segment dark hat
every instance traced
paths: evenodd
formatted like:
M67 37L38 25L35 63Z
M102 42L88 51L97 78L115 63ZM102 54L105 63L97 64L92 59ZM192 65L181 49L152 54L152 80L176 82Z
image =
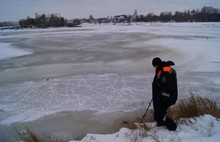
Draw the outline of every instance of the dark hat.
M158 57L155 57L152 61L152 65L155 66L161 65L162 64L162 60Z

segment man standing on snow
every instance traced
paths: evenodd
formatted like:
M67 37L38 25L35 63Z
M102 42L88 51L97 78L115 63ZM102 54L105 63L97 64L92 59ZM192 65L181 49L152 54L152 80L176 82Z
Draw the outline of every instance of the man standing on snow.
M171 66L176 65L171 61L166 61L168 62L163 61L158 57L157 57L152 60L152 64L154 67L156 71L155 72L155 76L152 85L152 93L154 112L154 118L157 123L157 126L166 126L168 130L175 131L177 127L176 123L170 118L171 117L166 116L167 110L168 108L176 103L177 98L178 94L177 85L177 81L176 72Z

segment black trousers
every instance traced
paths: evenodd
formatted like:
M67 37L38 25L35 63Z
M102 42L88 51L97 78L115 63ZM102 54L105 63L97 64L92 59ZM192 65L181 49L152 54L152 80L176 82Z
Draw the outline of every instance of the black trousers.
M159 103L155 103L154 101L154 118L157 123L157 126L166 126L168 130L175 131L177 127L176 123L170 118L171 117L166 116L167 112L167 110L170 106L161 102Z
M155 121L159 124L162 124L166 121L164 120L167 113L167 109L170 107L164 104L160 103L155 104L154 102L154 117Z

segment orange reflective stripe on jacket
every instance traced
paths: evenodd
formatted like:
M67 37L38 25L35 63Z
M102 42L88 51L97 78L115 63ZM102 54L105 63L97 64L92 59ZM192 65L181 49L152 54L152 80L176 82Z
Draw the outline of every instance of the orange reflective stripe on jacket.
M172 68L168 66L164 66L166 67L163 67L163 71L166 72L172 73L170 72L172 72ZM162 72L161 69L157 74L158 79L159 78Z

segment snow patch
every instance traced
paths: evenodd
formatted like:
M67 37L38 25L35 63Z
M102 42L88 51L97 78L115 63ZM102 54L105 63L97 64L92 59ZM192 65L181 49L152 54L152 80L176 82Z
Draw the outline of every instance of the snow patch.
M13 57L21 56L31 54L33 53L29 52L13 47L11 44L5 43L0 43L0 51L1 49L0 56L0 60L3 59Z
M184 119L179 122L178 123L178 128L175 132L167 130L165 127L156 127L156 123L146 123L146 125L151 129L148 131L146 131L140 128L135 130L131 130L126 128L122 128L117 132L113 134L87 134L82 140L78 141L69 141L72 142L126 142L159 142L171 142L169 141L176 142L215 142L219 141L220 135L219 136L220 128L220 121L214 117L210 115L206 115L195 118L185 119Z

